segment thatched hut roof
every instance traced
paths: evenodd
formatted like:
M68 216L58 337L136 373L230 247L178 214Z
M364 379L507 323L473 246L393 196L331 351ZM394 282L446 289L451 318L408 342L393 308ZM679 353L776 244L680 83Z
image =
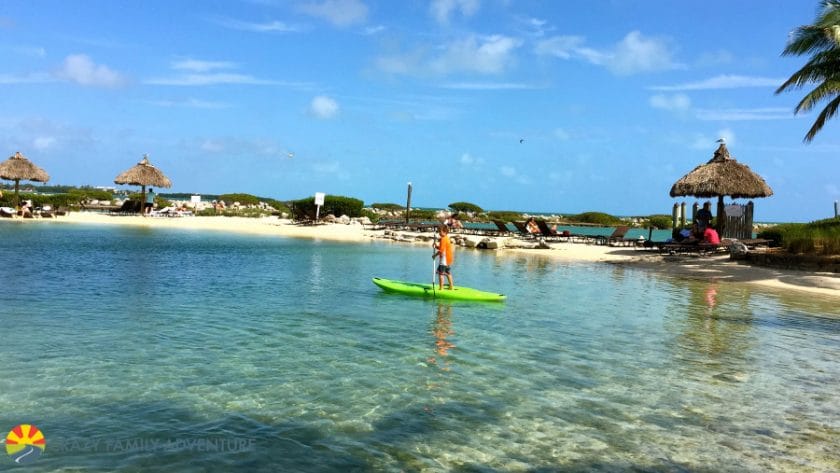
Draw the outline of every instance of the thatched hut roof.
M730 156L725 143L721 143L713 158L705 164L698 166L680 179L672 187L669 194L673 197L682 196L694 196L704 198L719 196L730 196L734 198L751 198L772 196L773 192L764 180L747 166L738 162Z
M17 152L7 160L0 164L0 179L17 181L24 180L40 182L48 182L50 177L47 172L34 164L19 152Z
M138 164L117 176L114 181L116 184L120 184L161 187L169 189L172 185L171 181L157 168L149 163L148 157L145 154L142 160Z

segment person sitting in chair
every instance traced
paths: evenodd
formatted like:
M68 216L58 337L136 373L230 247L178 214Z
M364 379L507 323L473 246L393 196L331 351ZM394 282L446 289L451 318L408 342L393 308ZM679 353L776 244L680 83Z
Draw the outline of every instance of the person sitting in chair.
M703 233L703 238L702 243L712 245L720 245L721 241L717 232L714 228L710 227L706 227Z
M702 208L698 210L695 219L698 228L702 233L709 226L712 218L711 207L711 203L707 201L704 203Z

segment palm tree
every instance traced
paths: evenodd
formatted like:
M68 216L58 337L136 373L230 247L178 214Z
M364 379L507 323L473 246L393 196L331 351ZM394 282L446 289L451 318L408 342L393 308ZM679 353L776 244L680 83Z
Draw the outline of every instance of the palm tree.
M776 94L789 89L801 88L810 83L818 84L799 103L794 110L795 114L810 111L819 101L828 100L827 104L817 117L812 126L804 138L804 142L811 142L817 133L822 129L826 122L836 114L840 105L840 0L822 0L820 12L812 25L799 26L794 32L782 55L798 55L811 54L811 59L776 90Z

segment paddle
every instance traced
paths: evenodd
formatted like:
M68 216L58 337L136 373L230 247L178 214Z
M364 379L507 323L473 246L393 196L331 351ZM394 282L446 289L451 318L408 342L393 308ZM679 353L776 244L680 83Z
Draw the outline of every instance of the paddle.
M436 284L435 278L436 272L436 261L435 259L437 243L437 233L434 233L433 240L433 274L432 281L433 297L436 297L436 288L435 290Z

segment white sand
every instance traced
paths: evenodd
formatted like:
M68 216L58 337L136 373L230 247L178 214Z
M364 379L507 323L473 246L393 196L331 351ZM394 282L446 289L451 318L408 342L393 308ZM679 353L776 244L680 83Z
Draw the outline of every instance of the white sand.
M630 265L678 277L706 280L712 279L750 283L783 290L803 291L830 296L840 297L840 275L832 273L823 273L783 270L754 266L731 261L725 256L696 257L686 256L662 256L652 252L616 247L575 243L551 243L549 249L506 249L496 250L505 253L525 252L572 262L598 262ZM114 216L94 213L74 212L56 219L0 219L0 222L117 225L130 225L152 227L220 231L349 242L368 242L383 237L383 231L368 231L358 224L330 224L307 226L296 225L273 218L191 217L164 217Z

